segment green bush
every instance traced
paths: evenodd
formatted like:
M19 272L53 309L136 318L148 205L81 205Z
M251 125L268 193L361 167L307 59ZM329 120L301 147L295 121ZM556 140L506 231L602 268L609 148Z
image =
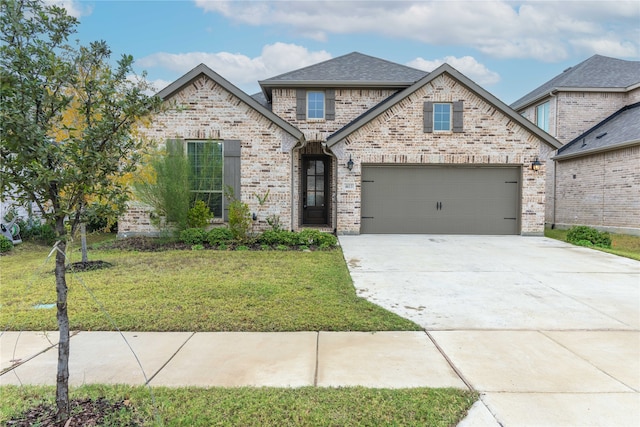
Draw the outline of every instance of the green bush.
M207 233L206 240L210 245L215 246L226 244L233 241L233 235L230 229L226 227L217 227L212 229Z
M7 238L4 235L0 235L0 253L10 252L13 248L13 243Z
M332 234L313 229L305 229L300 232L299 235L300 244L309 246L313 245L321 247L331 247L337 245L337 238Z
M180 232L180 240L185 243L191 245L201 245L205 240L207 233L201 228L189 228Z
M49 245L53 245L56 240L56 233L53 227L46 223L42 224L37 221L30 220L27 222L18 222L21 229L21 237L23 241L30 240Z
M568 231L566 239L570 243L582 246L593 246L605 248L611 248L611 238L608 232L601 232L591 227L585 226L574 226Z
M208 223L208 222L213 216L208 205L202 200L197 200L192 208L189 209L187 216L187 223L190 228L204 228Z
M261 234L258 239L259 243L272 246L282 245L289 246L295 246L299 244L299 238L298 233L293 232L285 230L281 230L277 231L273 230L267 230Z

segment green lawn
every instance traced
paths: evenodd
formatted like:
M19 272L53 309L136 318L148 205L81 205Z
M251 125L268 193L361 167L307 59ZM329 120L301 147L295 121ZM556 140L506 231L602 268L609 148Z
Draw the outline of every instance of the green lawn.
M202 251L176 250L157 252L143 252L112 250L92 250L89 259L111 262L114 266L107 269L67 274L69 290L69 315L72 330L114 330L105 311L121 330L140 331L368 331L385 330L420 330L419 326L356 296L342 253L339 249L328 251ZM26 243L17 247L8 255L0 257L0 269L2 273L0 325L11 330L56 330L55 309L33 309L34 305L55 303L54 260L46 262L49 248ZM80 256L77 250L71 252L72 261L78 261Z
M130 425L196 426L379 426L452 426L457 424L464 416L477 397L476 393L452 389L368 389L359 387L345 388L321 388L307 387L294 389L274 388L153 388L153 400L148 389L143 387L93 385L70 390L72 399L105 397L113 402L126 399L126 406L100 424L113 426ZM25 409L41 403L54 404L54 387L21 387L5 386L2 390L3 397L0 404L0 424L5 425L8 420L19 416Z
M592 249L597 250L629 258L636 260L640 260L640 236L635 236L620 234L610 234L612 241L612 249L593 247L589 247ZM547 237L566 242L566 237L568 230L552 229L547 228L545 231L545 236Z

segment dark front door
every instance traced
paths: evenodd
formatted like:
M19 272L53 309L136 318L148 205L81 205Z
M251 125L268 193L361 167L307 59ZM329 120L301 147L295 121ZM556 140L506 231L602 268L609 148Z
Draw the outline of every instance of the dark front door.
M325 156L310 156L303 158L303 224L328 224L328 158Z

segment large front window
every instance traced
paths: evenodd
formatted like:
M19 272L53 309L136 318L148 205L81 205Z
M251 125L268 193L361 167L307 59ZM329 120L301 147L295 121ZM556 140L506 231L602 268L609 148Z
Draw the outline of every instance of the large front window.
M324 92L314 91L308 91L307 94L307 119L325 119L325 96Z
M223 180L223 166L224 162L223 153L223 143L214 141L187 141L187 155L190 167L190 183L191 199L192 205L198 200L204 201L209 207L214 216L219 218L222 217L224 185Z
M549 102L544 103L536 107L536 123L538 127L547 132L549 131Z
M451 104L445 103L435 103L433 106L433 126L434 131L451 131Z

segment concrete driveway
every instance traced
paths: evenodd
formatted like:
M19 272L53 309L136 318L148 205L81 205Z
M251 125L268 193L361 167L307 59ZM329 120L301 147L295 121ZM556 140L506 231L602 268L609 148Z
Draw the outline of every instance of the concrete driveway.
M462 424L501 426L640 425L640 262L627 259L541 237L424 235L363 235L339 237L358 295L420 324L464 382L481 393L481 400Z

